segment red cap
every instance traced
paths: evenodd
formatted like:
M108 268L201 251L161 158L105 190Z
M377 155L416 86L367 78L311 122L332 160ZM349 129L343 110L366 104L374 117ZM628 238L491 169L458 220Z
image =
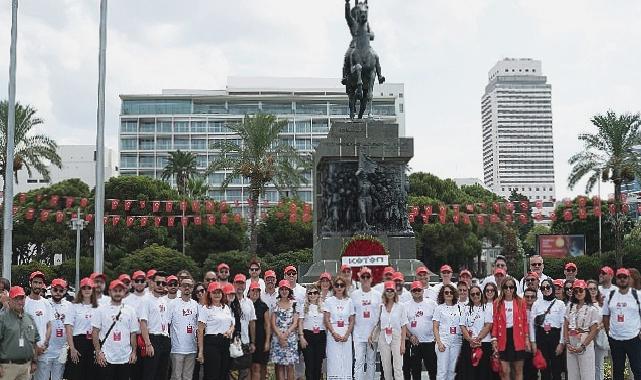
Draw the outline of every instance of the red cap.
M19 286L13 286L15 287L11 287L9 291L9 297L12 299L19 297L24 297L26 296L25 292L23 288Z
M396 289L395 287L395 283L392 281L386 281L384 284L384 286L385 290L390 289Z
M417 275L423 273L427 274L428 273L429 273L428 269L424 266L421 266L416 269L416 273Z
M289 281L283 279L279 281L278 286L279 288L283 287L291 290L292 289L290 284Z
M614 276L614 271L611 267L607 266L605 266L601 268L601 272L602 271L606 273L611 276Z
M223 292L226 294L235 294L235 289L233 285L228 283L223 287Z
M131 277L131 278L135 280L140 278L145 279L146 276L145 272L138 270L139 271L135 271Z
M470 271L466 269L460 272L459 277L460 277L464 275L469 275L467 276L472 277L472 275Z
M95 287L94 281L87 277L84 277L80 282L80 287L87 287L87 286L92 288Z
M260 289L260 284L257 282L252 281L250 284L249 289L250 290L254 290L259 289L260 291L261 287Z
M496 268L494 272L495 277L497 274L501 274L501 275L505 276L506 274L505 270L502 268Z
M326 280L331 281L332 277L330 273L326 272L322 272L319 278L319 280L328 279Z
M553 280L553 285L554 283L555 287L562 287L560 288L564 287L564 280L562 279L557 279Z
M120 286L121 287L124 289L126 289L126 287L122 281L116 279L111 281L109 286L109 290L111 290L115 288Z
M32 272L29 277L29 281L32 281L34 278L39 277L41 277L45 282L45 276L43 272L39 271L34 271L36 272Z
M371 277L372 271L367 267L361 267L360 272L359 270L358 276L361 277L366 274L369 274Z
M404 281L404 275L400 272L395 272L392 278L393 281L398 281L396 280Z
M207 292L213 292L217 290L222 290L219 283L213 281L209 283L207 288Z
M297 271L295 266L292 265L287 266L284 270L284 272L285 274L291 271Z
M52 280L51 284L51 288L53 288L57 286L62 288L65 289L67 288L67 282L64 280L59 278L55 278L57 279Z
M349 270L351 273L352 268L349 266L344 264L342 265L341 266L340 271L343 272L347 270Z
M564 268L566 269L564 270L570 269L568 268L572 268L576 270L577 268L576 264L575 264L571 262L570 262L566 264Z
M411 284L411 290L418 289L423 289L423 286L421 281L413 281Z
M383 272L383 275L391 274L393 275L395 271L395 269L393 267L389 266L387 268L386 266Z
M448 265L447 264L442 266L441 265L440 272L442 273L446 271L453 272L452 268Z
M541 278L540 277L538 273L537 272L533 272L531 271L527 273L526 277L533 277L537 279Z
M578 279L573 282L573 288L587 289L587 284L584 280Z
M157 270L155 269L151 269L146 272L146 278L151 279L157 272Z
M219 270L224 269L230 270L230 268L226 263L222 263L217 266L217 271L221 271Z
M630 276L630 271L628 269L624 268L619 268L616 272L616 276L623 275Z
M233 281L234 283L238 282L242 282L242 283L246 282L246 276L243 274L236 274Z
M94 272L90 275L90 278L95 281L97 277L98 278L102 278L104 282L105 280L106 282L106 275L102 273Z
M118 277L118 281L119 280L123 282L128 281L126 282L131 282L131 277L127 274L122 274Z
M268 270L264 272L264 277L265 279L269 277L271 277L276 278L276 274L275 271L271 270Z
M174 281L178 282L179 281L178 277L174 275L171 275L167 277L166 280L167 283Z

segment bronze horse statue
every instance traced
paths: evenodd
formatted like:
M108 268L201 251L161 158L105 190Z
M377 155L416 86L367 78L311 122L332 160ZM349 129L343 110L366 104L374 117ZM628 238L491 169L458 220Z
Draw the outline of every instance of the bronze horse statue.
M362 119L365 110L368 109L368 118L371 117L371 109L372 103L374 82L377 76L380 83L384 83L385 79L381 74L381 69L378 55L370 45L370 41L374 39L374 34L371 32L368 21L368 0L360 3L357 0L354 8L350 10L349 0L345 1L345 14L346 20L353 38L345 58L345 67L344 72L345 76L343 82L346 86L346 91L349 98L350 119L354 119L356 112L356 102L359 101L360 107L357 118Z

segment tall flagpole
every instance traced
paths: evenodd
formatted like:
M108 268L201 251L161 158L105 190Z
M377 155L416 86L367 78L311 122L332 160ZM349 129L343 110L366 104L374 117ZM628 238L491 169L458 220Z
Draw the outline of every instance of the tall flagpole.
M12 252L13 208L13 177L14 155L15 114L16 80L16 57L17 35L17 18L18 0L12 0L12 15L11 38L10 54L8 100L8 120L6 142L6 156L5 169L4 188L3 241L3 262L2 269L3 277L11 281Z
M99 71L98 94L97 125L96 152L96 167L95 210L94 265L94 271L102 273L104 266L104 221L103 223L105 198L104 189L104 153L104 135L105 113L105 91L106 69L106 48L107 0L100 0L99 57Z

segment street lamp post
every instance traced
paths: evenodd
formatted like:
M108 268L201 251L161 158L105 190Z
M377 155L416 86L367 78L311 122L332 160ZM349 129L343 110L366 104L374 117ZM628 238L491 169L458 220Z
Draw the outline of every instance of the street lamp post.
M82 220L81 209L78 207L76 217L71 219L70 224L70 228L76 231L76 247L75 270L75 289L77 293L79 291L80 273L80 245L81 231L87 226L88 222L83 219Z

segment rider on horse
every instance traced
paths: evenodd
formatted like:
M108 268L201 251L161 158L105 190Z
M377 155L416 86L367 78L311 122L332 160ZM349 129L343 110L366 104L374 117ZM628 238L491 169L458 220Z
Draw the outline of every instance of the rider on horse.
M356 36L358 31L357 24L358 0L356 0L355 7L350 9L350 0L345 0L345 17L353 40L351 41L344 58L343 73L343 78L341 82L343 85L347 85L351 71L351 55L356 47ZM381 75L381 68L378 55L373 48L370 49L376 60L376 73L380 84L384 83L385 77ZM370 41L374 41L374 33L372 32L368 22L367 27L367 31Z

